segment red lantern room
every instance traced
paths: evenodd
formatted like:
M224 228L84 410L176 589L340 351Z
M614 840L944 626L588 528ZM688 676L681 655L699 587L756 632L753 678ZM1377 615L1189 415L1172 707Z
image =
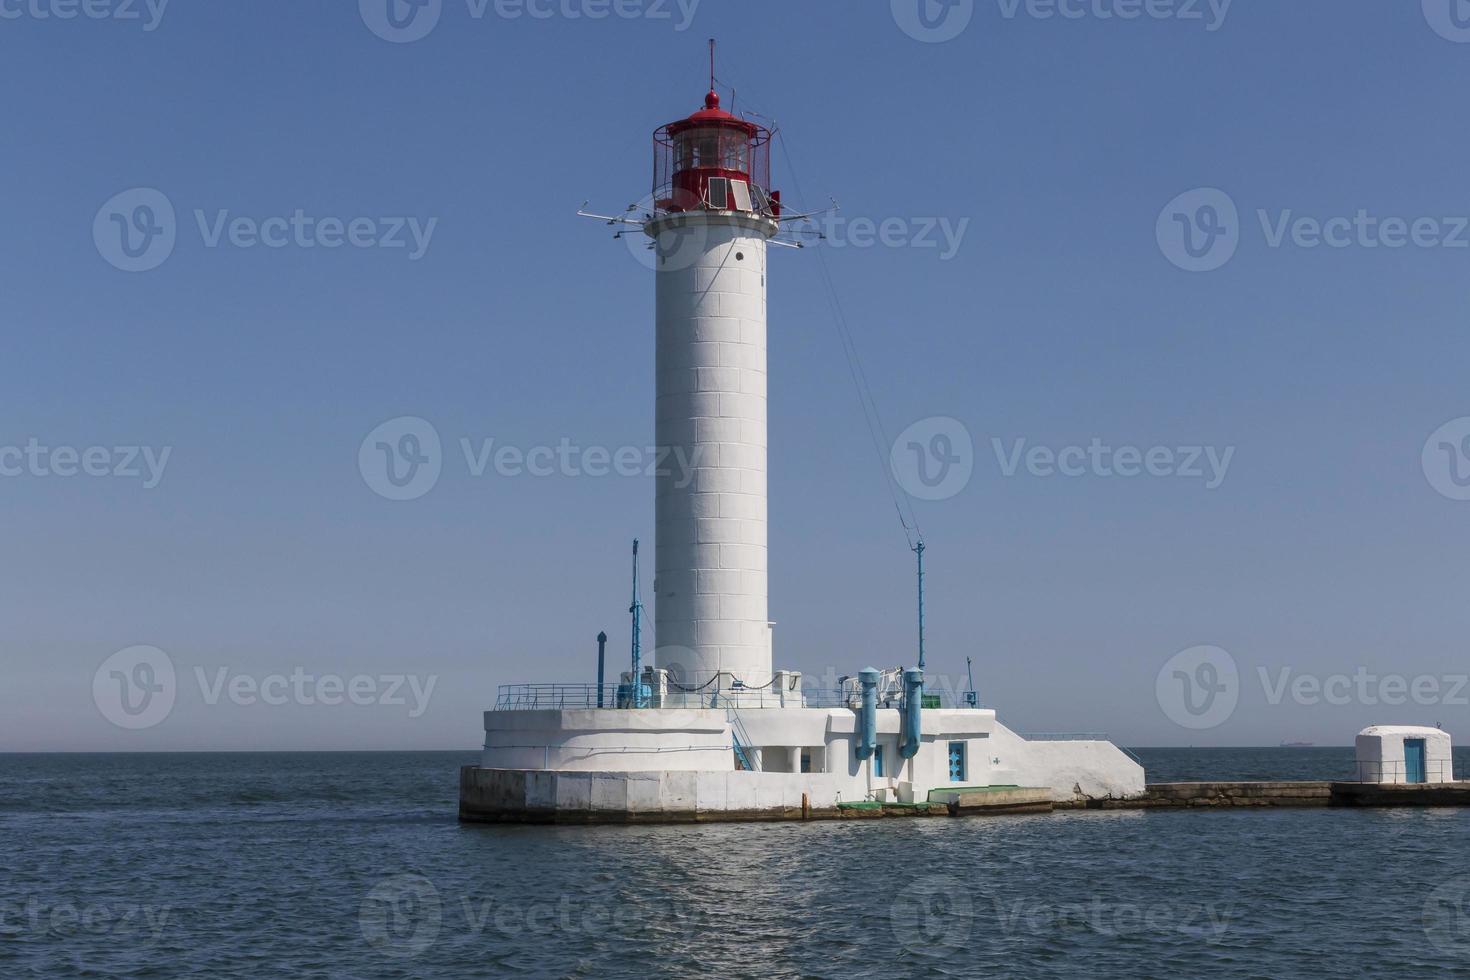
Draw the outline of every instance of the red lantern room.
M684 119L660 127L654 134L655 164L653 194L655 214L676 213L702 210L751 212L768 217L780 217L780 194L770 190L770 131L722 109L713 82L702 109Z

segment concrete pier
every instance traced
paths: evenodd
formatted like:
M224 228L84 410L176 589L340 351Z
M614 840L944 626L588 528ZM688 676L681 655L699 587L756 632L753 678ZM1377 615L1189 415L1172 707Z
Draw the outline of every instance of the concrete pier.
M1333 805L1371 807L1427 807L1470 806L1470 781L1408 784L1362 783L1332 783Z
M1054 807L1053 794L1048 788L1010 787L986 787L948 791L931 791L930 801L943 800L949 816L991 815L1009 813L1031 813L1050 812Z
M1217 807L1303 807L1332 805L1332 782L1277 781L1273 782L1201 782L1148 784L1143 795L1127 800L1115 801L1114 806L1122 808Z
M1148 784L1144 794L1129 799L1102 801L1097 808L1119 809L1256 807L1429 807L1470 806L1470 782L1391 784L1340 781L1276 782L1205 782Z
M815 799L811 792L830 774L648 772L648 774L500 770L466 765L460 772L459 820L474 823L676 823L919 817L1044 812L1052 809L1054 792L1050 788L1009 786L969 787L931 791L927 799L901 803L891 799L841 801L839 794L826 793Z
M1423 784L1387 784L1317 781L1244 782L1228 781L1149 784L1143 793L1125 798L1059 798L1050 788L1012 786L966 787L932 790L924 801L898 802L890 799L864 800L813 803L811 774L745 773L593 773L499 770L467 765L461 769L459 819L467 823L673 823L981 816L1048 812L1065 809L1175 809L1357 807L1425 807L1470 806L1470 782Z

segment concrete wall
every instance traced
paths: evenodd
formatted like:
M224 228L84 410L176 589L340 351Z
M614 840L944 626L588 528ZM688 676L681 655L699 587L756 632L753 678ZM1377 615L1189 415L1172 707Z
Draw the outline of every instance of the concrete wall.
M579 771L647 771L670 770L727 771L735 769L729 726L723 711L673 710L586 709L579 710L487 711L484 715L485 741L481 765L495 769Z
M789 774L754 772L703 773L659 771L639 772L531 772L467 767L461 771L460 817L470 821L645 822L745 819L789 819L802 817L804 793L808 812L833 814L839 797L833 777L827 774Z
M1052 787L1054 800L1091 799L1123 799L1143 793L1145 788L1145 770L1115 745L1106 741L1025 741L1018 738L1008 749L1017 760L1015 770L1023 785Z
M772 709L743 710L739 715L763 771L741 777L790 775L823 805L874 799L890 802L924 801L933 789L1011 785L1049 788L1055 801L1117 799L1144 792L1144 769L1111 743L1099 741L1028 742L998 723L991 709L931 709L923 712L921 747L915 759L903 760L898 751L901 714L896 708L877 711L878 742L883 751L884 774L878 775L876 759L858 760L855 750L857 713L849 709ZM730 719L725 710L603 710L486 712L483 768L578 772L694 772L717 775L736 771ZM965 770L958 781L949 778L949 746L956 741L965 744ZM799 772L803 752L811 758L813 773Z

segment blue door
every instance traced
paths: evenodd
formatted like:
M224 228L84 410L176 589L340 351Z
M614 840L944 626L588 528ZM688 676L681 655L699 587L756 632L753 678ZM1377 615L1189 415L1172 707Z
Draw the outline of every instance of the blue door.
M885 771L883 747L881 744L875 747L874 758L874 773L876 777L886 777Z
M1410 783L1426 783L1426 741L1422 739L1406 739L1404 743L1406 781Z
M951 782L963 782L965 777L965 742L950 742L948 749L949 778Z

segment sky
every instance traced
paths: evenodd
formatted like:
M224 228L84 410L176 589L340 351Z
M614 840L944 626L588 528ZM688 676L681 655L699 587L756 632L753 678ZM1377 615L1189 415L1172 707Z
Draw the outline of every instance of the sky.
M653 537L653 281L640 245L576 210L618 213L649 193L652 130L700 106L712 35L725 102L779 126L774 181L790 208L825 210L806 249L773 249L769 264L770 600L777 663L819 679L915 659L915 570L891 491L916 515L925 539L930 683L962 689L968 656L981 703L1019 732L1103 732L1125 745L1345 744L1368 723L1435 723L1470 738L1464 555L1470 552L1470 241L1463 94L1470 83L1470 3L1085 0L868 0L437 0L317 4L0 0L0 81L7 92L0 241L0 665L0 751L475 749L499 684L593 681L599 629L617 668L628 659L629 545ZM823 284L829 273L882 422L875 450ZM381 436L427 461L422 483L397 488L373 462ZM489 463L503 449L562 453L550 467Z

